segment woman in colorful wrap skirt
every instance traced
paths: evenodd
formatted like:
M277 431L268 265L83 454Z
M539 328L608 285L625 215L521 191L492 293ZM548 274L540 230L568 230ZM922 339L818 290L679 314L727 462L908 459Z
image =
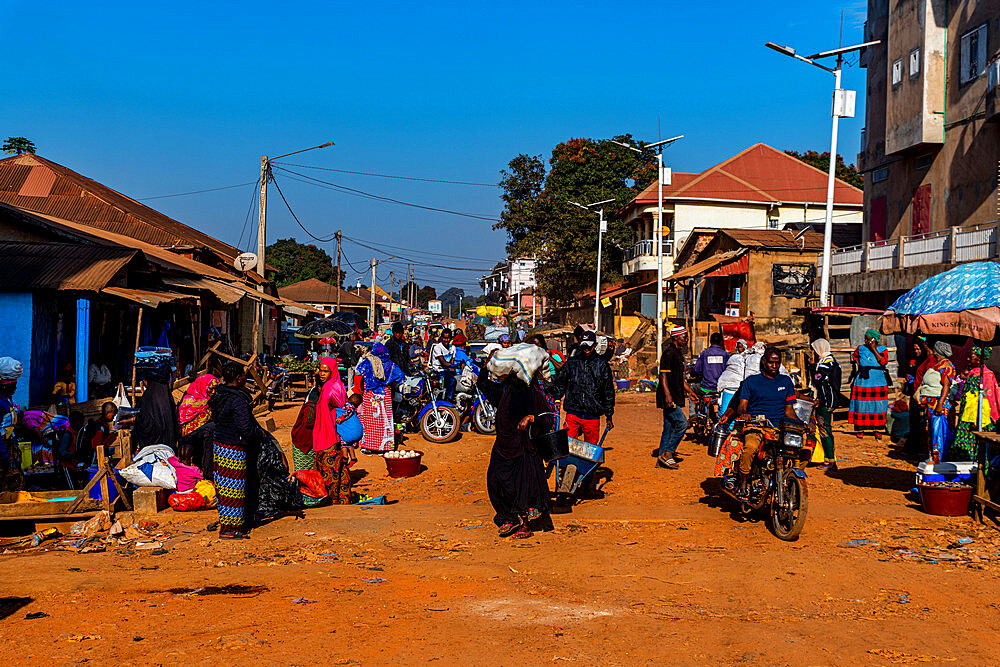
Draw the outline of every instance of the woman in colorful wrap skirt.
M210 401L210 405L216 426L214 437L215 481L217 492L220 529L220 539L233 539L248 538L249 527L246 508L248 447L257 435L258 426L251 413L250 398L244 388L246 381L246 370L237 362L229 362L223 366L223 384L217 387Z
M930 445L928 462L939 463L944 457L948 444L947 440L948 436L947 429L940 428L934 431L934 419L947 416L950 409L949 397L951 386L956 380L957 372L950 359L953 353L952 346L944 341L936 341L932 348L933 365L924 372L918 391L919 401L925 412L925 424L927 431L927 441Z
M879 344L880 334L872 328L866 331L864 344L858 347L852 354L852 360L854 371L849 409L849 423L854 424L856 430L875 430L876 439L880 438L880 431L884 430L888 408L888 375L884 366L888 361L888 351L886 347Z
M364 427L364 434L361 447L364 452L380 453L395 449L395 433L391 389L390 385L405 381L405 374L391 361L387 348L379 342L373 345L370 353L365 353L356 368L356 372L363 377L364 388L362 406L361 420Z
M961 400L957 415L957 425L954 441L946 456L949 461L976 461L978 452L977 441L974 431L995 432L996 423L1000 417L1000 389L993 371L984 366L991 353L991 347L974 346L969 354L965 379L960 392ZM978 427L981 409L982 428Z
M313 432L313 447L317 469L321 474L331 504L351 504L351 484L350 471L351 459L338 434L336 426L336 410L346 404L346 389L340 378L336 360L330 357L325 357L320 360L319 377L323 382L316 408Z

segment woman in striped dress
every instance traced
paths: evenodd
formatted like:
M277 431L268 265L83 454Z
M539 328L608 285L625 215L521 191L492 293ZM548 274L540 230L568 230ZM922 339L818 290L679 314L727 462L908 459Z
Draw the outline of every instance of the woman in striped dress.
M391 360L387 348L379 342L372 346L371 351L365 353L356 368L356 373L363 378L364 388L361 417L364 428L364 434L361 448L363 452L380 454L395 449L395 434L391 388L390 385L405 381L405 375Z
M884 366L888 361L888 349L879 343L880 335L874 328L866 331L864 344L858 347L852 354L852 360L854 371L849 411L849 423L853 424L858 431L873 430L877 440L885 426L888 409L888 374Z
M220 529L219 538L224 539L235 539L248 538L249 525L246 514L247 466L248 446L258 434L258 425L252 417L249 397L244 388L246 381L246 371L239 363L229 362L223 367L223 384L218 386L210 402L211 409L216 426L214 437L215 481L217 492Z

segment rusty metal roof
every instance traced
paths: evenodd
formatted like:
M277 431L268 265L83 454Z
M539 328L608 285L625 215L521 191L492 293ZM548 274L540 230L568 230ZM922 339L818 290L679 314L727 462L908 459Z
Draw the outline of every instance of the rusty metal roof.
M177 301L189 301L196 304L199 300L197 296L166 291L157 291L140 289L117 287L107 287L101 290L104 293L134 302L144 306L149 306L155 308L162 304Z
M341 304L353 306L370 306L370 294L367 290L363 291L369 296L360 296L315 278L311 278L277 289L280 297L304 304L337 304L337 293L340 292Z
M87 246L63 243L15 242L0 242L0 291L21 291L37 289L59 289L97 291L105 287L139 253L133 249L103 246Z
M122 235L165 248L184 246L209 249L229 263L240 254L239 250L209 235L190 227L112 189L63 166L39 156L26 153L0 160L0 201L35 212L83 224L101 231Z

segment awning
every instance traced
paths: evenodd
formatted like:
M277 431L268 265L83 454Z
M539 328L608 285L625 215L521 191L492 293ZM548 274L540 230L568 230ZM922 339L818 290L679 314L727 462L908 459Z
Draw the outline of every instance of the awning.
M187 300L196 303L199 301L198 297L193 295L173 292L143 290L131 288L113 287L105 287L100 292L138 303L143 306L156 307L164 303Z
M282 297L273 297L276 305L280 307L284 310L292 314L299 316L305 316L310 314L329 315L330 313L322 310L313 306Z
M705 274L705 278L733 275L746 274L749 270L748 254L743 254L738 260L730 262L721 266L712 272Z
M744 251L740 249L715 255L676 272L664 280L668 282L673 282L698 277L710 272L740 256Z
M192 278L172 276L163 277L163 282L172 286L193 289L201 289L209 291L225 304L234 304L247 294L247 289L242 289L226 283L208 278Z

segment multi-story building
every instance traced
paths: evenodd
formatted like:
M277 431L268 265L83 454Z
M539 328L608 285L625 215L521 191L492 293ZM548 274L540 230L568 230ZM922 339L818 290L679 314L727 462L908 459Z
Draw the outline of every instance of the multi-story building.
M997 257L997 230L993 225L1000 203L997 187L1000 147L1000 108L996 97L1000 71L1000 1L869 0L864 40L881 42L861 53L861 64L867 71L866 118L858 164L864 175L864 245L837 250L831 265L833 291L859 305L886 306L902 292L956 262Z
M821 229L824 222L827 190L827 173L765 144L759 143L699 173L673 172L671 184L663 188L663 228L664 278L674 273L677 255L695 230L737 229L752 230L778 230L803 227ZM657 269L655 222L657 211L657 185L654 181L619 213L634 231L634 244L626 250L622 270L629 293L623 297L623 309L626 314L638 311L655 318L656 307L655 284ZM855 244L860 238L862 217L862 191L839 179L835 184L833 218L839 246L846 239ZM671 290L665 294L666 317L678 317L677 294ZM705 245L693 249L699 253ZM701 241L707 244L710 234Z
M490 274L481 277L480 282L484 295L494 292L504 292L507 296L507 308L514 311L521 310L523 306L521 295L527 290L529 294L537 287L536 272L538 261L536 257L523 257L509 260L505 263L498 263Z

